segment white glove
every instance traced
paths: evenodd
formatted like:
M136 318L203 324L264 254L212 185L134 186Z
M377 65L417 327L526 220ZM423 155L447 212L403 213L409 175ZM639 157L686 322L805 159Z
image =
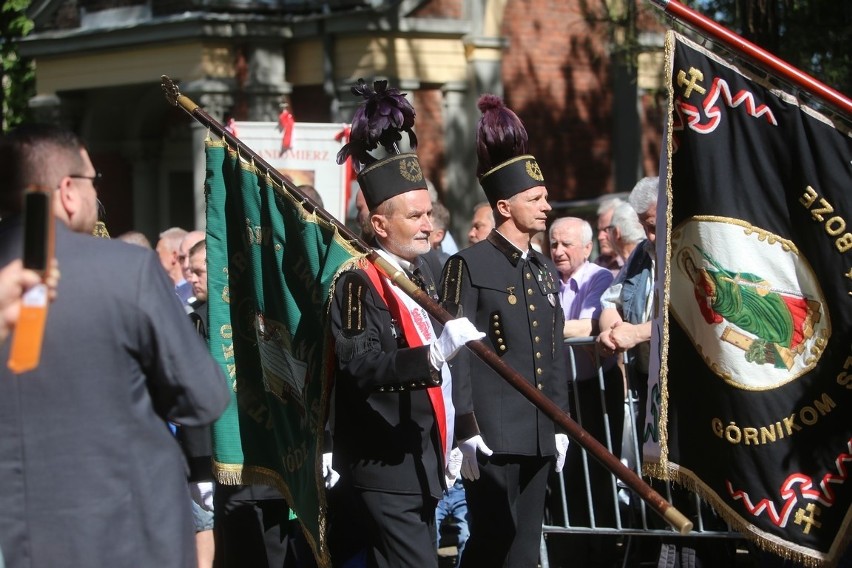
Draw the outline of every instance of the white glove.
M463 478L469 480L475 480L479 478L480 474L477 459L477 450L488 456L492 455L492 451L484 442L480 435L476 435L458 444L463 455L463 459L461 467L461 473Z
M325 481L325 485L326 489L330 489L336 484L340 477L340 476L332 467L332 452L322 454L322 475Z
M558 433L555 436L555 442L557 453L555 468L555 472L559 473L563 468L565 462L566 454L569 444L569 439L566 434Z
M459 476L463 460L463 454L459 447L455 447L450 453L445 470L445 479L447 488L451 487Z
M450 320L446 323L440 336L430 345L430 363L435 369L440 370L442 365L453 358L465 343L472 340L482 339L486 334L478 331L472 323L466 318L461 318Z
M211 480L210 482L204 482L190 483L190 490L191 496L194 502L206 511L210 512L214 511L213 502L214 484Z

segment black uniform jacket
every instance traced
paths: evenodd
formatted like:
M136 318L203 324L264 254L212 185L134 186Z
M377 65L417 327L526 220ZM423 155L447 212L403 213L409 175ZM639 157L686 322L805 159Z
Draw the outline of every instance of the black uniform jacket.
M441 283L443 304L452 315L468 317L486 336L483 340L507 363L566 412L568 379L565 363L562 334L564 317L558 298L557 273L551 261L531 248L525 260L519 250L494 229L486 239L452 256L445 266ZM455 435L460 441L480 432L486 444L496 453L531 456L555 454L555 427L551 420L487 365L466 350L462 350L451 366L453 374L453 396L456 412Z
M348 476L356 488L399 493L431 495L440 499L444 483L443 466L437 424L426 387L441 385L441 375L429 364L429 346L409 347L398 323L394 319L364 270L352 270L342 274L337 281L330 311L338 370L336 374L333 431L333 467L343 476ZM420 264L423 277L434 290L434 279L425 264Z

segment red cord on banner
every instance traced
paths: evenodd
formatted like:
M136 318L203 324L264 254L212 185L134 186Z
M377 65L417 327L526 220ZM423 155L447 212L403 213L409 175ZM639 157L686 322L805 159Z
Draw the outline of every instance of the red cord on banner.
M355 173L352 163L351 157L347 157L344 165L345 171L345 176L344 180L345 186L345 202L348 206L351 196L351 188L352 182L355 177ZM344 144L348 143L350 141L351 125L345 125L342 130L335 135L335 140Z
M282 129L282 144L281 149L283 154L291 148L292 134L294 127L295 119L292 113L288 111L288 107L285 103L278 118L279 127Z
M232 117L227 120L226 124L225 129L235 137L238 137L238 133L235 119Z

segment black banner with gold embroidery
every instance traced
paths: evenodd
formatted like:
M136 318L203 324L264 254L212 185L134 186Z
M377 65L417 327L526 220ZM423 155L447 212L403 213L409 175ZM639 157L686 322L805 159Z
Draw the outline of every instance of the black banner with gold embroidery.
M736 528L768 550L811 566L835 565L848 544L852 514L852 208L852 140L849 117L829 118L803 105L801 101L672 32L668 33L666 50L670 100L667 165L658 217L666 219L665 232L656 239L661 269L657 292L663 307L655 324L654 346L660 354L659 397L647 414L662 417L645 448L646 469L669 475L701 494Z

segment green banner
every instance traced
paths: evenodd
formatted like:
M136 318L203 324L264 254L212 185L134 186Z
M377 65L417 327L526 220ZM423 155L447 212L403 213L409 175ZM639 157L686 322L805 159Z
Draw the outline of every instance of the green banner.
M322 445L333 367L333 354L326 324L327 303L336 274L359 256L334 226L314 215L270 177L242 159L222 141L206 141L207 246L210 350L224 370L232 392L231 404L214 426L214 471L221 484L264 484L278 488L298 517L320 566L328 566L329 558L325 538L325 496L321 469Z

